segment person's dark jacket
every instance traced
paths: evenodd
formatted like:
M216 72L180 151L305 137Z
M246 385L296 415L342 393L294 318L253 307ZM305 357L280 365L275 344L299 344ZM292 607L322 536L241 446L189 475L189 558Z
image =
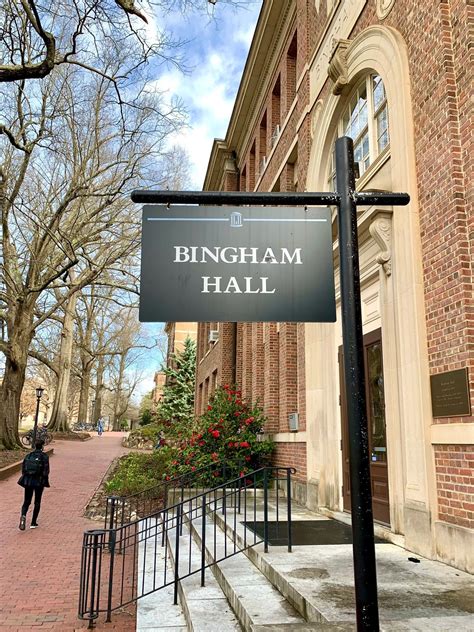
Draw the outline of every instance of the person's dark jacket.
M40 455L43 461L43 470L42 474L33 476L25 473L25 458L22 465L22 475L18 481L18 484L23 487L31 487L35 488L44 487L50 487L49 480L49 457L41 450L36 449L30 454Z

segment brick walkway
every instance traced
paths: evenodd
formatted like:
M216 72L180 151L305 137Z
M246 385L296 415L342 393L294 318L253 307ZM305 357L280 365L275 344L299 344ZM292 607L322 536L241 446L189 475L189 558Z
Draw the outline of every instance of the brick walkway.
M41 513L38 520L40 528L30 531L31 507L28 515L27 528L24 532L18 530L19 516L24 491L16 484L20 474L15 474L0 483L0 632L12 632L32 630L59 630L66 632L87 629L87 623L77 620L78 595L82 534L85 529L96 528L100 523L89 521L82 516L83 510L113 458L128 451L120 445L122 435L118 433L106 433L99 439L96 435L91 441L83 442L56 441L53 445L55 454L50 458L51 472L50 478L51 488L44 491ZM135 608L128 608L126 612L114 615L111 623L105 625L103 616L94 630L130 632L135 630Z

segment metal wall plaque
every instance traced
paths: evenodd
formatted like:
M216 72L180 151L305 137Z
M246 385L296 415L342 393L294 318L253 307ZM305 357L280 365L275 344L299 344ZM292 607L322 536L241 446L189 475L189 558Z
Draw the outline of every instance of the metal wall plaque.
M431 394L433 417L469 416L471 412L469 383L468 374L468 369L464 368L430 376L431 388Z
M233 322L287 321L302 322L335 322L336 316L330 210L326 208L267 207L191 206L180 207L144 206L143 218L140 305L140 322L190 321Z

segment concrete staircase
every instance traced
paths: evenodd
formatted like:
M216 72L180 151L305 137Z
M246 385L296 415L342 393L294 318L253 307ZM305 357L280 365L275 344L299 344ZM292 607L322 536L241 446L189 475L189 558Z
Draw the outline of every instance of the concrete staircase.
M227 524L219 511L210 513L215 518L217 527L209 517L206 523L206 538L205 555L207 563L211 565L205 572L205 586L201 586L201 573L197 572L180 580L178 587L179 605L173 605L173 589L168 587L139 600L137 606L137 632L182 632L186 630L194 632L263 632L272 630L279 632L326 630L343 631L356 629L352 624L330 624L299 595L293 594L282 576L274 571L260 559L264 544L259 544L242 552L238 551L255 537L242 525L244 513L240 513L240 519ZM202 553L202 518L185 519L180 540L187 552L180 554L179 575L186 575L193 569L200 567ZM168 574L173 574L176 531L171 529L167 536ZM156 564L158 568L163 564L163 548L156 553L160 558ZM154 564L150 558L145 572L151 575ZM215 559L219 560L225 553L232 556L214 565ZM236 554L229 548L231 540L236 542ZM252 505L255 501L251 498L246 501ZM259 492L258 504L262 502Z
M284 547L271 547L266 554L262 543L251 547L243 553L237 551L254 536L243 524L244 513L234 515L234 519L225 522L220 511L211 514L216 517L216 527L210 515L206 520L205 539L205 554L208 565L222 557L227 546L227 555L234 553L229 542L235 542L235 554L205 570L205 587L201 587L201 577L199 572L179 581L178 591L180 606L172 606L172 595L160 596L160 603L155 610L154 622L150 620L150 596L138 601L137 632L233 632L241 629L247 632L309 632L314 630L340 632L356 630L351 545L317 546L295 546L292 554ZM442 631L473 632L473 583L470 575L423 557L418 565L406 560L414 554L388 542L376 545L379 577L379 600L382 631ZM184 522L180 560L180 576L200 566L203 529L201 519L194 516ZM293 520L328 520L301 507L293 506ZM175 537L173 530L168 537L169 568L174 565ZM257 521L263 518L261 498L257 498ZM141 612L145 606L148 613L147 626L141 625ZM247 502L255 507L255 499L249 498Z

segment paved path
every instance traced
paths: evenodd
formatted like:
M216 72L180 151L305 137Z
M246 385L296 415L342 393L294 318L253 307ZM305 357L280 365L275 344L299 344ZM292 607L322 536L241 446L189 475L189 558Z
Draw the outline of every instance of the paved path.
M40 527L30 531L31 507L28 515L27 528L23 533L18 528L23 491L17 484L18 473L0 483L0 632L22 632L40 630L57 630L63 632L87 629L87 623L77 620L79 576L82 536L84 529L97 528L98 523L85 519L82 515L85 506L97 487L110 462L117 456L128 451L121 446L122 433L104 433L103 437L84 442L57 441L53 443L54 453L50 460L51 472L50 478L51 488L44 491L41 513L38 520ZM135 631L135 610L129 607L128 611L114 616L111 624L100 623L94 630L128 632Z

